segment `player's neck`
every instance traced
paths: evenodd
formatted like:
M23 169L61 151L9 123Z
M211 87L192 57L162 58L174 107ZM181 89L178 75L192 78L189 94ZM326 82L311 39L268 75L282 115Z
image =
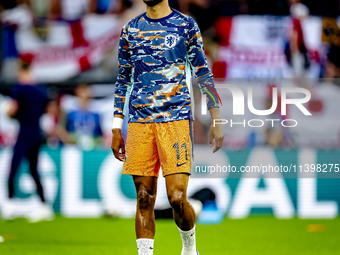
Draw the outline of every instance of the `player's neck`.
M26 71L20 70L18 76L18 80L19 84L28 85L32 85L34 84L34 80L32 76L29 71Z
M88 110L89 100L85 99L81 99L80 101L80 105L81 109L85 111Z
M153 19L159 19L167 16L171 14L172 13L172 9L170 7L168 3L168 1L162 1L162 2L152 7L147 6L147 9L146 14L148 18Z

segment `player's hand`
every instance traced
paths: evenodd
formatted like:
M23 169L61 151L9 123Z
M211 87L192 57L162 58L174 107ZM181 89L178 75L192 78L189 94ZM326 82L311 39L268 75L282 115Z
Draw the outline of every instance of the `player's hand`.
M121 129L112 129L112 139L111 148L114 155L117 159L123 162L125 157L125 145L124 140L121 134Z
M212 125L209 132L209 139L210 147L213 147L214 140L215 138L215 147L213 151L213 153L214 153L220 149L223 146L224 138L223 130L222 129L221 124L215 124L215 128L213 124Z

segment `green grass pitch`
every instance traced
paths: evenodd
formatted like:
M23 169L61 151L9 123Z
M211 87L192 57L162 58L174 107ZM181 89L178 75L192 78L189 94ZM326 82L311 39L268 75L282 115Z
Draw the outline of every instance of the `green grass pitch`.
M297 254L320 255L335 255L340 254L340 218L333 220L301 220L297 219L287 220L279 220L272 217L259 216L240 220L225 219L221 225L197 225L197 247L201 255L293 255ZM101 218L102 219L68 219L58 216L54 221L29 224L23 219L6 222L0 221L0 234L6 240L0 244L0 255L6 255L16 254L21 255L125 255L136 255L137 253L134 230L134 220ZM181 249L181 241L177 228L172 220L157 220L154 255L180 255Z

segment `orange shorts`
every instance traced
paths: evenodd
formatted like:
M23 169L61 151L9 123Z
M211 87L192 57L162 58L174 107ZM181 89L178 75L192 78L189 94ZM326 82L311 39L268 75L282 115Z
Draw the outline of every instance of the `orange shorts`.
M180 121L175 121L160 123L129 123L126 145L126 151L124 164L122 174L141 176L153 176L158 177L160 168L162 168L163 176L179 173L191 174L192 158L192 150L193 146L191 121L187 120L178 120Z

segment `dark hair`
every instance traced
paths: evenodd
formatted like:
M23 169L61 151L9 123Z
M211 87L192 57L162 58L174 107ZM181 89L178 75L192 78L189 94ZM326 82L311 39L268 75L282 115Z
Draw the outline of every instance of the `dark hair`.
M34 56L31 54L25 54L20 56L21 61L20 66L21 64L20 68L24 70L28 70L30 67L33 61Z
M21 69L24 70L28 70L29 69L31 64L25 61L21 61Z

